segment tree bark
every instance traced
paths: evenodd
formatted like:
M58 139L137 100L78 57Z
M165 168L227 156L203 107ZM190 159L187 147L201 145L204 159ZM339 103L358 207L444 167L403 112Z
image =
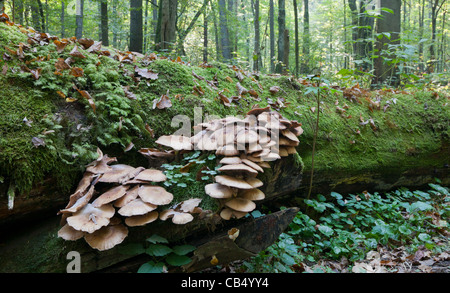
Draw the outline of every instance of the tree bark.
M62 0L61 3L61 13L60 17L61 25L61 38L64 38L65 36L65 4L64 0Z
M84 0L77 0L76 5L76 26L75 37L78 39L82 38L83 34L83 16L84 4Z
M274 19L274 4L273 0L270 0L269 5L269 20L270 40L270 72L273 73L275 72L275 38Z
M101 3L101 40L103 45L105 46L109 46L109 36L108 17L108 3L106 0L102 0Z
M304 31L303 32L303 42L302 51L303 55L302 58L302 62L300 71L303 73L309 73L309 66L310 44L310 32L309 25L310 27L309 20L309 2L308 0L304 0L304 8L303 27Z
M155 46L157 51L169 51L173 49L176 41L176 32L177 12L178 0L160 0L159 6L160 6L158 18L158 26L156 35Z
M298 29L298 13L297 0L293 0L294 11L295 25L294 34L295 32L295 69L294 73L295 77L298 77L299 71L299 48Z
M285 25L285 0L278 0L278 55L276 68L276 72L281 74L283 72L285 65L283 64L284 54L284 50L285 46L284 43L285 37L284 39Z
M381 12L381 17L377 22L376 30L378 34L385 33L390 33L390 38L384 35L376 40L375 48L377 51L378 58L376 58L374 63L375 67L375 77L372 83L377 85L387 82L392 85L398 84L399 80L397 75L395 66L389 65L385 58L392 60L392 59L396 57L388 53L388 46L391 45L400 44L399 36L401 23L401 0L381 0L381 6L392 10L394 14L384 11Z
M142 53L143 48L143 12L142 8L143 0L130 0L130 39L129 50Z
M208 22L207 9L205 9L203 13L203 62L206 63L208 62Z
M259 0L255 0L254 3L254 30L255 34L254 45L253 66L253 70L257 73L260 69L259 67L260 59L260 29L259 14L260 10L259 7Z
M218 5L219 3L219 16L220 36L221 50L222 54L221 55L225 62L231 60L231 47L230 43L229 32L226 15L226 5L225 0L219 0Z

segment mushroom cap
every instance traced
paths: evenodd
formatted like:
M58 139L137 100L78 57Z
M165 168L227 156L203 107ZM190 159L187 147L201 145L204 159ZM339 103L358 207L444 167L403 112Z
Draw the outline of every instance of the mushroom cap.
M252 185L252 189L254 188L258 188L262 186L263 186L263 182L260 180L256 178L252 177L248 177L246 178L245 179L246 183L248 183L251 187Z
M246 215L247 215L247 212L242 212L233 210L229 208L225 207L220 213L220 217L225 220L229 220L232 218L240 219Z
M191 213L195 211L195 210L198 206L202 200L201 198L192 198L181 202L179 205L178 204L176 209L181 211L183 212L187 212Z
M214 198L231 198L233 195L233 191L230 187L217 183L213 183L205 185L205 193Z
M301 126L298 126L290 128L291 131L294 135L299 136L303 133L303 128Z
M139 189L138 194L141 199L145 202L150 203L156 205L165 205L170 203L173 199L173 194L168 192L162 187L158 186L146 185L142 185Z
M80 231L76 230L67 224L65 224L58 232L58 237L59 237L65 240L74 241L83 238L85 232Z
M76 230L91 233L109 224L110 220L116 211L112 205L104 205L100 207L96 208L91 204L87 204L80 210L75 213L71 216L67 218L67 222L70 226Z
M111 169L107 172L103 173L103 175L99 178L99 182L112 183L122 183L132 178L133 178L145 168L141 167L135 168L133 167L128 165L122 164L118 164L110 166Z
M142 226L152 222L158 219L159 214L158 211L155 210L143 215L139 215L128 217L125 219L125 223L126 225L131 227L138 226Z
M252 168L247 165L243 164L234 164L230 165L225 165L219 168L218 171L225 172L229 171L232 172L247 172L251 174L259 174L257 173L259 172Z
M90 234L85 234L84 238L87 243L93 248L98 249L96 250L102 251L110 249L119 244L123 242L123 240L127 237L128 233L127 227L121 224L116 225L112 225L104 227Z
M159 170L155 169L145 169L137 175L134 179L137 180L147 181L154 182L162 182L167 180L167 178L163 172Z
M241 163L241 159L238 157L225 157L221 159L219 163L222 164L237 164Z
M254 108L247 112L247 115L252 115L257 116L262 113L265 112L270 112L270 106L266 106L268 107L260 108Z
M281 134L287 138L288 139L295 142L299 142L299 140L297 136L292 132L288 129L283 129L285 130L281 130Z
M191 214L182 212L179 212L172 209L167 209L169 210L165 210L160 213L160 219L164 221L170 218L172 218L172 222L175 224L185 224L192 221L194 218Z
M116 207L120 208L122 207L131 201L137 198L138 194L139 185L137 185L126 191L125 195L115 201L113 205Z
M103 154L95 161L94 161L87 165L86 171L95 174L101 174L105 172L110 171L110 166L107 165L118 160L115 157L111 158L107 156L109 155L103 155Z
M120 198L124 196L126 193L129 187L127 186L120 185L110 189L95 199L91 204L95 207L99 207L105 204L107 204Z
M179 135L166 135L158 138L156 142L158 144L169 147L175 150L192 150L192 145L190 137L183 136Z
M259 137L257 133L255 131L247 129L242 129L244 130L239 131L236 136L236 142L240 144L242 144L249 143L249 144L257 142Z
M141 199L140 198L136 198L125 205L118 210L118 213L123 216L129 217L131 216L142 215L152 211L156 209L158 207L157 206L150 203L145 202Z
M261 200L265 198L265 194L260 190L255 188L256 189L244 190L240 190L238 194L238 197L246 199L253 201L257 200Z
M239 151L234 144L230 144L220 147L219 146L216 150L216 155L231 156L235 156L239 154Z
M242 162L246 165L247 165L252 168L259 172L264 173L264 170L257 164L253 162L248 159L242 159Z
M78 197L74 197L70 199L68 206L64 209L59 211L59 213L74 213L78 211L85 206L86 206L92 197L94 193L94 186L91 186L89 190L82 196L77 198ZM79 196L81 193L78 192ZM71 202L75 201L73 204Z
M233 198L225 203L226 206L236 211L245 212L249 212L253 211L256 207L256 205L253 201L243 198Z
M252 189L256 187L254 187L248 183L243 179L238 178L227 175L216 175L215 178L216 182L223 185L240 189Z

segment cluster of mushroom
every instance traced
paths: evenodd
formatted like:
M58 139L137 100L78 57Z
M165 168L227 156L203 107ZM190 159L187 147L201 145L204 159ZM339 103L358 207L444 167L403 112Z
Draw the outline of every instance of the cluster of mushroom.
M302 134L303 130L299 122L286 119L279 113L271 110L269 106L264 108L255 108L249 111L244 118L230 117L210 121L199 124L193 127L197 133L191 137L176 135L168 135L160 137L156 142L161 145L170 147L177 151L199 150L208 151L215 151L216 155L224 157L218 163L222 165L218 170L223 174L215 176L215 182L205 186L205 192L210 196L219 200L224 207L219 214L225 221L234 218L239 219L256 208L254 201L262 200L266 197L259 187L263 186L263 182L257 178L258 174L264 172L264 168L270 168L269 161L274 161L295 153L299 142L298 136Z
M66 240L77 240L83 238L91 247L101 251L109 249L121 243L128 235L128 227L142 226L157 220L161 214L160 220L167 220L167 215L162 216L167 211L157 212L158 206L168 205L173 201L173 195L160 186L152 184L165 181L166 177L162 171L155 169L148 169L121 164L109 165L113 162L117 162L116 158L111 158L104 154L98 149L99 158L88 165L84 174L75 191L70 197L69 204L57 213L62 215L62 227L58 232L58 236ZM195 209L201 201L189 202L189 208L185 208L178 213L190 215L172 222L178 224L184 224L193 220L190 212L199 212L199 208ZM100 186L101 193L95 189ZM123 217L125 225L121 222Z

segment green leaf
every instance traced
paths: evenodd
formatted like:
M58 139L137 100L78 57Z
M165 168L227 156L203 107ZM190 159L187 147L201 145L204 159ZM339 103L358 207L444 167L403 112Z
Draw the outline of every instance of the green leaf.
M163 273L164 263L159 262L155 264L153 261L151 261L146 263L145 263L138 269L137 273Z
M425 233L422 233L418 235L418 238L422 241L426 242L430 242L431 240L431 236L429 234Z
M449 191L445 188L439 185L431 183L428 184L428 185L435 190L443 194L448 196L450 195Z
M334 233L333 229L328 226L324 225L320 225L319 228L318 228L321 233L328 237L330 237Z
M167 239L156 234L153 234L152 236L146 239L146 241L147 241L154 244L157 243L169 243Z
M343 198L344 197L340 194L336 192L331 192L330 195L338 200L342 200Z
M175 246L172 248L174 253L181 256L181 255L185 255L195 250L196 248L195 246L189 245L177 245L179 246Z
M425 202L421 202L419 201L411 204L411 209L413 210L417 210L424 211L433 209L433 207L429 204Z
M173 266L181 266L187 264L191 262L191 260L189 257L182 255L178 255L174 253L171 253L166 259L167 263Z
M172 252L172 249L170 247L160 244L152 244L146 249L146 253L152 256L163 256L167 255Z
M381 11L387 12L391 14L394 14L394 11L391 9L384 7L383 8L382 6Z

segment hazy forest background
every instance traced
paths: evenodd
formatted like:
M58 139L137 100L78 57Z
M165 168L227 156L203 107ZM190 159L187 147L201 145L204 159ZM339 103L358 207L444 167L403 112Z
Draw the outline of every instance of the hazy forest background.
M218 61L234 64L242 68L267 74L276 73L300 76L320 73L328 79L338 75L344 78L339 81L357 81L365 85L377 85L381 84L402 85L448 79L448 37L449 33L448 12L448 0L320 0L316 1L302 0L142 0L8 0L3 2L6 13L11 16L13 22L32 27L37 30L61 37L89 38L102 41L104 46L112 46L118 50L146 53L157 51L172 57L179 56L193 64Z

